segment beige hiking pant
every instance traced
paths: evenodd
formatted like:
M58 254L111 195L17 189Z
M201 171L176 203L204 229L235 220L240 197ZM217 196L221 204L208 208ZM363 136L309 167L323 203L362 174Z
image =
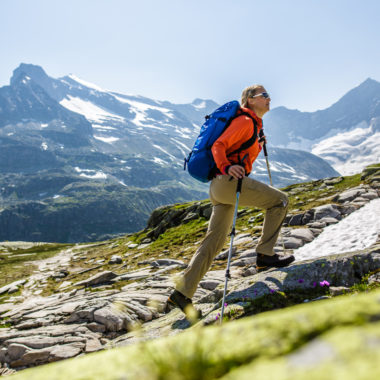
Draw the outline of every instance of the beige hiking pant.
M212 180L210 187L210 199L213 205L213 209L209 224L207 233L199 248L194 255L188 267L180 277L176 280L176 289L187 297L192 298L199 283L211 265L213 260L223 247L227 237L231 230L236 199L237 179L230 180L231 177L226 175L220 175ZM286 215L288 199L286 194L272 187L248 177L244 177L242 184L242 188L239 199L239 206L247 206L265 209L266 213L264 221L262 235L256 248L256 252L268 255L274 255L273 247L275 246L280 230L281 226Z

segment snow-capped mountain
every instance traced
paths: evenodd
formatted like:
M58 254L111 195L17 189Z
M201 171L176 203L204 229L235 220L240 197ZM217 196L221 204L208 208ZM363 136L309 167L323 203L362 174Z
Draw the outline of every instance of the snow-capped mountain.
M177 104L109 91L71 75L56 79L48 76L41 67L22 63L14 72L9 85L0 89L0 239L75 241L94 240L118 233L135 231L143 227L152 209L161 205L203 198L207 198L207 186L192 179L183 169L183 159L190 151L206 115L219 106L211 100L196 99L191 104ZM273 148L269 150L274 185L279 187L292 183L333 176L338 174L323 160L309 153L287 149ZM268 177L265 160L259 159L252 175L261 180L268 181ZM50 227L46 229L44 222L49 221ZM65 222L56 221L64 215Z
M359 172L367 165L379 161L380 155L380 137L379 133L380 113L380 83L372 79L368 79L360 85L350 91L337 102L327 109L314 112L301 112L297 110L291 110L281 107L273 109L265 118L266 134L273 143L278 146L310 151L326 160L341 174L347 175Z
M364 167L374 163L380 162L380 117L375 117L371 119L369 126L364 122L358 125L354 129L338 133L334 136L321 141L312 147L312 153L317 155L323 158L327 161L338 171L342 174L347 175L355 174Z

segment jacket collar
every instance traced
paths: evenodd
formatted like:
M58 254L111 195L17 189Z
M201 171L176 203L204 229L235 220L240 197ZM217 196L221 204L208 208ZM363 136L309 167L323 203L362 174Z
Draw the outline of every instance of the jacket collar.
M259 122L262 123L262 119L256 115L254 111L248 108L244 107L241 107L242 111L248 113Z

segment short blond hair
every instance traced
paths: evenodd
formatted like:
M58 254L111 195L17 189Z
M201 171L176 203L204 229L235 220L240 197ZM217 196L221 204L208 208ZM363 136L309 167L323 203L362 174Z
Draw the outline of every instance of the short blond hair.
M241 106L243 107L247 107L248 102L248 98L253 96L257 94L259 91L259 89L263 89L264 88L263 86L259 84L255 84L244 89L241 96Z

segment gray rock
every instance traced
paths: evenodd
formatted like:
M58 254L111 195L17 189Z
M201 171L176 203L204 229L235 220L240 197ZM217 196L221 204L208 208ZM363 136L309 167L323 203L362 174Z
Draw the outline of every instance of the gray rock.
M170 259L158 259L151 262L150 263L151 266L156 267L168 266L177 265L183 268L187 267L187 266L184 262L180 260Z
M327 186L331 186L332 185L337 184L343 181L343 177L338 177L334 178L331 178L324 180L324 182Z
M50 348L49 353L49 362L51 362L70 358L74 357L78 355L82 352L84 348L83 344L77 345L79 344L68 344L64 345L61 345Z
M334 196L333 201L335 201L341 203L352 201L354 199L365 192L366 191L362 188L355 188L353 189L347 190L339 194L335 197Z
M257 255L257 254L255 249L250 249L243 251L240 255L239 253L239 258L245 258L256 257Z
M105 271L100 273L99 273L87 279L74 284L76 286L82 286L80 285L88 286L92 286L101 284L106 283L118 276L116 274L110 271Z
M113 255L109 261L109 264L113 265L114 264L120 264L122 263L122 259L121 256L117 255Z
M372 275L368 278L368 284L379 283L380 283L380 272L378 272Z
M32 365L36 365L45 363L49 362L50 351L47 349L43 349L39 350L32 350L28 351L18 359L10 362L11 366L14 368L22 367Z
M351 204L346 204L348 205L344 205L340 206L339 211L340 209L341 214L345 216L350 215L350 214L358 209L358 206Z
M349 289L348 287L340 286L339 287L335 286L330 286L329 289L329 291L332 296L336 296L339 295L344 294L349 291Z
M310 230L309 228L296 228L298 229L294 229L290 232L290 236L295 238L300 239L305 242L310 242L314 239L314 235Z
M12 294L18 292L19 288L20 287L14 286L10 287L8 290L8 294Z
M223 260L227 258L229 253L229 249L226 249L216 256L214 260ZM232 256L235 256L237 252L237 251L236 247L233 247L232 250Z
M320 218L320 222L326 223L326 225L329 225L338 223L339 221L338 219L331 217L325 217L321 219Z
M47 337L39 335L33 335L35 336L14 338L7 341L10 344L18 344L27 346L28 348L35 349L40 349L48 347L62 343L62 338L60 337Z
M11 289L17 288L17 289L21 286L26 283L27 280L23 279L24 280L19 280L11 283L0 288L0 295L7 292Z
M240 258L231 263L231 266L235 266L242 267L253 265L256 261L256 258L252 257L248 257L250 258Z
M314 209L314 220L320 220L327 217L331 218L340 219L341 219L341 215L336 205L330 204L326 205L320 206Z
M361 197L369 200L377 199L379 197L377 191L371 190L366 193L362 194Z
M99 323L103 324L106 328L107 331L120 331L125 330L127 326L127 322L131 320L125 312L120 311L115 308L112 308L107 306L98 310L94 311L94 320Z
M302 225L303 223L304 212L300 214L292 215L290 218L289 222L288 220L288 225L291 226Z
M28 347L22 344L16 343L10 343L6 352L11 362L12 361L16 360L23 356L26 352L31 350L30 347Z
M326 223L319 220L319 221L309 223L306 225L310 228L319 229L321 229L327 226L327 224Z
M138 280L150 277L152 275L151 270L152 269L142 269L144 270L130 272L128 273L123 274L117 277L112 280L113 282L131 280Z
M323 230L320 228L316 228L310 227L309 229L310 231L314 236L315 237L319 236L322 232Z
M104 333L106 331L106 327L102 324L95 322L91 322L86 325L88 329L92 331L93 332L100 333Z
M212 280L204 280L206 281L201 281L199 285L204 289L212 291L213 290L220 284L222 283L222 281Z
M199 215L198 214L194 212L191 212L187 214L182 221L183 223L187 223L188 222L199 218Z
M100 350L104 348L103 347L101 343L98 339L88 339L85 346L85 351L86 353L95 352Z
M257 270L255 266L251 266L243 270L242 275L244 277L252 276L257 274Z
M245 234L244 236L236 237L234 238L233 245L234 246L242 245L253 244L253 240L251 234Z
M284 237L284 245L286 249L296 249L300 247L304 244L302 240L294 237Z

